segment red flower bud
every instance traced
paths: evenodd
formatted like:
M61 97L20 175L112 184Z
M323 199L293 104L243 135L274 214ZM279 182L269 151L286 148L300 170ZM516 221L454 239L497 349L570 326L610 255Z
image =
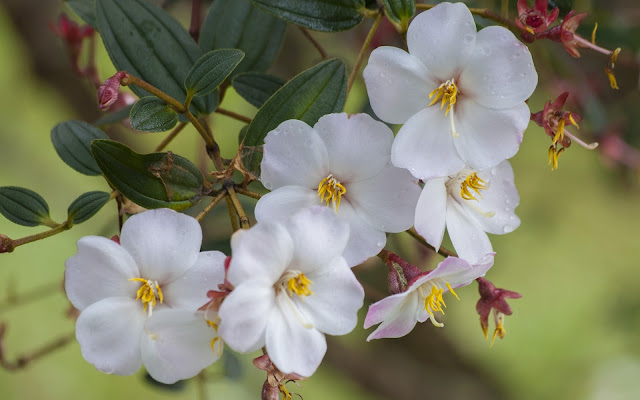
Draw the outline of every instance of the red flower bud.
M480 298L476 305L476 309L480 317L480 321L483 332L486 339L488 336L488 317L493 308L496 326L493 336L491 346L495 340L496 336L503 338L506 333L504 326L504 315L511 315L512 311L506 300L508 297L513 299L522 297L519 293L503 289L496 288L491 282L483 278L478 278L477 281L479 285L478 289L480 294Z

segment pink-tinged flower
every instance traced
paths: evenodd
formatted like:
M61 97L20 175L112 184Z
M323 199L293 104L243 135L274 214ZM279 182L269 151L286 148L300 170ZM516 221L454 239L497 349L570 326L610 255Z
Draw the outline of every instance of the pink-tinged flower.
M264 186L272 191L258 201L255 211L256 218L259 222L284 220L299 210L317 205L325 204L335 210L337 216L349 224L351 234L343 256L351 267L380 252L386 242L385 232L402 232L412 226L415 207L420 191L418 184L408 171L391 165L390 160L393 133L387 126L365 114L349 115L342 113L325 115L312 128L302 121L290 120L281 124L265 138L264 155L261 166L261 180Z
M518 13L518 17L515 22L518 27L532 34L543 32L555 21L559 13L559 9L556 7L548 14L548 0L535 0L534 7L530 7L528 4L528 0L518 0L517 7Z
M200 252L202 234L199 223L193 218L165 208L146 212L130 217L123 226L119 244L106 238L94 236L84 237L78 241L78 253L67 260L65 274L65 290L70 301L80 312L76 325L76 336L84 358L102 372L120 375L132 375L144 364L150 375L157 381L171 383L194 376L201 370L215 361L220 356L221 346L215 327L215 321L208 321L200 307L208 301L207 291L224 281L224 254L216 251Z
M415 177L423 180L455 174L467 165L474 169L489 168L516 154L529 121L529 110L525 102L537 85L537 76L529 50L507 29L495 26L488 27L478 32L469 9L462 3L442 3L417 16L410 25L407 35L408 52L392 47L381 47L373 51L364 72L364 77L372 107L377 116L386 122L403 125L393 143L391 158L395 166L408 169Z
M59 18L57 24L50 24L49 27L54 33L65 41L67 45L67 50L71 59L73 67L76 72L80 72L79 59L82 48L82 43L84 39L93 36L94 32L93 28L87 25L81 27L76 23L68 18L64 13Z
M126 77L126 73L123 71L119 71L111 77L106 80L97 90L98 100L98 104L100 109L106 109L108 108L118 101L120 93L120 90L119 92L121 81Z
M497 288L489 281L483 278L477 279L479 285L478 289L480 294L480 298L476 305L476 309L480 317L480 322L485 339L488 338L488 318L492 309L494 312L495 329L492 337L491 346L497 337L504 338L506 332L504 328L504 315L512 315L512 311L506 299L515 299L523 297L519 293L503 289Z
M514 183L514 173L508 161L504 161L497 166L486 170L478 171L466 169L455 175L426 181L416 209L415 218L415 229L431 245L438 249L443 239L445 228L459 257L473 263L494 250L486 233L501 234L512 232L520 225L520 220L515 213L515 209L519 204L519 195Z
M273 364L284 374L296 374L307 377L315 372L326 352L326 340L324 334L343 335L353 330L357 322L357 310L363 305L364 291L342 255L349 236L349 228L347 223L339 219L331 209L318 206L298 212L284 223L268 223L260 222L248 230L236 232L232 237L231 244L233 254L228 272L228 280L235 287L222 303L219 311L221 336L229 347L239 352L250 352L265 347Z
M475 279L484 276L493 264L495 253L490 253L475 264L471 264L461 258L449 257L439 264L436 269L415 278L410 282L406 291L387 297L370 306L364 324L365 329L380 323L376 330L368 336L367 341L384 338L398 338L406 335L414 328L417 322L423 322L429 319L435 326L440 327L445 325L436 320L435 313L439 312L443 314L445 305L443 295L448 291L457 298L459 296L452 290L467 285Z

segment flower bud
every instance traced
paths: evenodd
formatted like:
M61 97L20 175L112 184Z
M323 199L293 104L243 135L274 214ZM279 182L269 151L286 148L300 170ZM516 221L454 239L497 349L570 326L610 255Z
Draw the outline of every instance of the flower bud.
M0 234L0 253L8 253L13 252L14 248L15 248L14 241L10 238L4 234Z
M104 109L108 108L112 105L118 100L119 94L120 81L126 77L126 72L120 71L114 75L106 80L98 89L98 103L100 109Z
M527 0L518 0L517 6L518 12L518 17L515 22L518 27L526 31L532 35L545 31L556 19L559 13L559 9L556 7L548 15L548 0L535 0L534 7L530 7L527 3Z
M395 294L406 291L410 281L423 274L421 270L406 261L394 253L386 251L384 251L383 259L389 268L388 279L388 287L390 293Z
M502 339L506 333L504 329L504 315L511 315L512 311L506 300L508 297L513 299L522 297L519 293L503 289L496 288L491 282L483 278L477 278L480 298L476 305L476 309L480 317L480 322L485 338L488 338L488 317L493 308L496 327L493 336L491 346L498 335Z

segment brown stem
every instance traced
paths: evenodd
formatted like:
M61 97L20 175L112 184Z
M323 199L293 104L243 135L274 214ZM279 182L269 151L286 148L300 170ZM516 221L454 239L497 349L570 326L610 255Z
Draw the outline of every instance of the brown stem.
M383 13L379 11L370 30L360 50L359 54L348 81L347 93L347 97L358 73L365 54L375 34L382 19Z
M240 225L242 229L249 229L250 225L250 222L244 211L244 210L238 198L235 190L233 186L229 186L227 189L228 196L231 200L234 209L239 217Z
M436 251L434 247L429 244L420 236L416 230L413 227L406 231L406 232L423 245L434 251ZM441 246L436 252L444 257L458 257L456 253L445 248Z
M75 331L58 338L31 352L16 357L14 361L7 360L4 338L7 328L7 324L0 324L0 366L7 370L12 371L18 370L26 367L27 364L51 353L56 350L60 349L74 340L75 336Z
M189 33L197 44L199 38L201 23L201 11L202 7L201 4L201 0L192 0L192 7L191 20L190 24Z
M58 225L52 229L47 231L36 234L18 239L13 240L13 244L14 248L19 246L49 237L57 234L67 230L71 228L73 224L70 220L65 222Z
M236 113L235 112L218 107L215 111L215 112L235 119L244 123L249 124L252 122L252 119L243 115Z
M60 282L54 282L56 283L43 285L37 288L18 295L14 294L10 294L7 298L6 302L0 305L0 312L3 312L13 307L27 304L33 302L62 291L62 286Z
M232 202L231 198L227 195L225 198L229 215L231 225L234 232L240 229L240 224L239 226L237 215Z
M235 188L236 192L255 199L259 199L263 196L260 193L254 192L247 189L241 188L243 187L236 186Z
M187 124L185 123L181 123L176 126L168 136L156 147L154 151L156 152L160 152L185 128Z
M328 57L327 53L320 43L304 28L303 27L299 27L300 30L303 34L313 45L319 53L321 55L322 59L327 59Z
M202 212L201 212L197 215L196 220L200 222L226 195L227 193L225 189L223 189L214 197L210 204L205 207Z

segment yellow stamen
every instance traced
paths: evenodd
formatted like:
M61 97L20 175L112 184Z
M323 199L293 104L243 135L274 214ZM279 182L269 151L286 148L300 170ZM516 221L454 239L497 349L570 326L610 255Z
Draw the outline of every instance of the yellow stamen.
M533 34L535 34L535 32L532 28L528 27L525 27L525 30L530 33Z
M605 71L609 80L610 85L612 89L619 89L618 84L617 86L617 81L613 73L613 69L614 69L617 58L622 48L618 48L610 54L607 66L605 67Z
M346 188L330 174L319 183L318 188L318 195L321 199L321 202L326 202L326 205L329 206L333 203L336 213L340 204L341 198L346 192Z
M293 296L294 293L300 297L312 295L313 293L310 289L310 287L313 282L308 279L303 273L301 273L289 279L287 283L287 289L289 293L289 296Z
M455 128L453 107L457 101L458 89L453 78L448 80L430 93L429 99L433 98L429 106L434 105L441 98L441 109L443 109L446 103L445 116L449 115L451 129L453 137L458 137L459 135ZM451 115L448 114L451 110Z
M490 342L490 347L492 347L495 341L496 337L500 337L500 339L504 338L505 334L506 336L506 331L504 327L504 316L502 313L498 313L498 315L496 319L496 327L493 334L491 344Z
M128 281L134 281L141 282L142 286L138 289L137 294L136 300L142 300L143 304L143 311L147 311L147 307L149 304L149 316L152 312L152 308L156 305L158 299L163 304L163 295L159 285L157 281L153 281L147 280L143 278L132 278Z
M561 148L556 150L556 146L552 145L549 149L548 154L549 162L548 164L552 166L552 171L558 169L558 162L559 156L563 153L565 149Z
M578 123L573 119L575 118L573 118L571 113L569 113L569 120L571 124L575 126L578 130L580 129Z
M474 195L469 189L470 188L474 191L481 197L482 197L480 190L486 190L487 186L486 182L479 178L475 172L468 175L460 184L461 197L466 200L478 200Z
M596 32L598 28L598 24L599 23L595 22L594 28L591 35L591 43L595 45Z
M446 284L447 287L451 293L452 294L456 297L456 299L460 300L459 296L457 295L451 286L447 281Z
M211 351L219 357L222 355L223 347L221 337L217 336L218 330L218 323L219 319L220 318L216 317L216 321L206 320L207 324L211 327L216 331L216 335L212 340L210 343ZM216 349L216 343L218 343L219 344L217 350Z
M558 124L557 130L553 138L552 143L555 144L560 140L562 141L564 138L564 124L565 126L564 118L561 118Z
M283 384L279 384L279 389L280 391L283 395L283 400L290 400L292 399L292 395L288 391Z

